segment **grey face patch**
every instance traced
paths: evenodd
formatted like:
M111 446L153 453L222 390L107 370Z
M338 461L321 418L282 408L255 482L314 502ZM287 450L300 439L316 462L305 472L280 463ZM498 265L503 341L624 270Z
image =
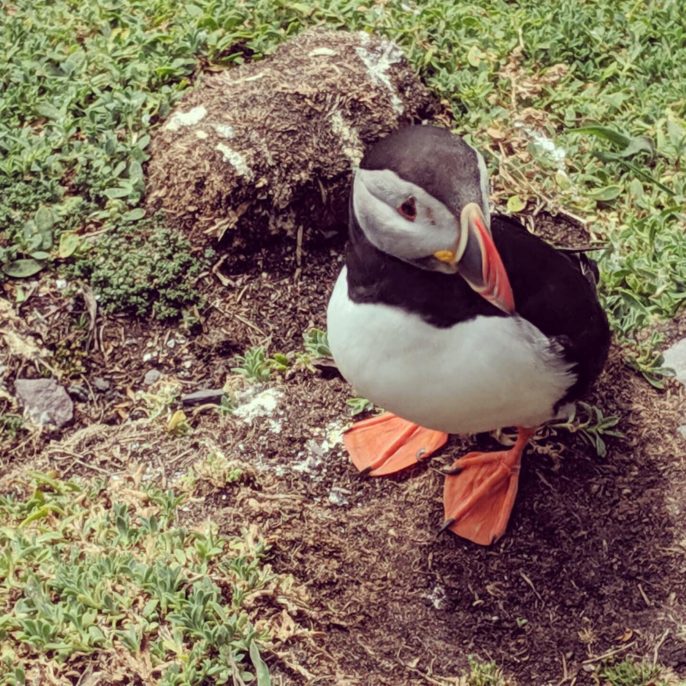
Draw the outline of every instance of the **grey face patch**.
M430 257L437 251L452 250L459 240L460 225L457 219L444 204L413 183L402 179L394 171L358 169L353 186L353 209L357 222L367 238L375 247L400 259L412 261ZM398 210L409 198L413 198L417 216L412 220L402 215Z

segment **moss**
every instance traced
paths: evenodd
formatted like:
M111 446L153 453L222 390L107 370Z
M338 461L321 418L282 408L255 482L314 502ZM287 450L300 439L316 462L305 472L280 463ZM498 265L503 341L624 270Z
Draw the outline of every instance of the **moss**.
M89 280L100 306L106 312L124 311L140 316L150 316L160 320L176 318L186 309L199 303L200 296L194 284L206 261L192 254L189 243L186 239L167 227L157 217L139 223L135 228L125 228L104 236L90 252L69 269L70 275Z

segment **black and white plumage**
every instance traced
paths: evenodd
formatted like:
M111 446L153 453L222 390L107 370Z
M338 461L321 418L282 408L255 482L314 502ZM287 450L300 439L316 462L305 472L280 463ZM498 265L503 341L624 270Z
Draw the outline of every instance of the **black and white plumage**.
M507 426L535 426L554 417L562 406L584 394L602 369L610 343L607 321L595 294L595 286L575 254L559 252L512 219L496 215L489 221L492 235L510 281L516 312L505 313L476 292L459 273L444 273L445 265L432 256L459 240L459 214L470 201L478 204L489 222L486 170L480 154L446 130L432 127L408 127L385 139L364 159L354 182L346 265L336 284L328 309L329 343L342 375L363 395L388 410L427 427L454 433L469 433ZM400 180L397 197L388 193L398 205L403 193L432 214L437 224L407 222L391 205L383 203L390 227L382 235L388 246L381 243L375 223L375 203L359 202L365 171L391 172Z
M609 350L609 325L596 295L593 265L585 256L555 249L510 218L489 215L487 170L480 154L446 129L423 126L403 128L375 145L363 159L352 188L346 265L336 282L327 312L329 344L340 371L358 392L391 413L355 424L345 435L346 446L357 469L375 476L386 475L420 461L444 444L448 433L472 433L510 426L518 426L518 438L512 449L491 453L472 453L455 461L444 490L445 527L474 542L488 545L504 534L517 492L520 459L534 428L565 412L565 406L586 393L603 368Z

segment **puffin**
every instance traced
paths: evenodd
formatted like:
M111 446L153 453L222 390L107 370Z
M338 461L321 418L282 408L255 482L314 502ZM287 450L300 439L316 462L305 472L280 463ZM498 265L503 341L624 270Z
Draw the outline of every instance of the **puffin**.
M357 470L372 477L390 475L427 459L445 444L449 434L473 434L515 426L518 438L510 448L492 452L472 452L457 459L445 473L443 529L476 543L489 546L504 535L516 497L522 456L530 438L544 423L569 414L575 401L586 394L603 369L610 345L610 326L596 294L597 266L582 252L556 249L510 217L490 213L488 172L481 153L447 128L414 124L395 131L369 148L353 177L349 208L349 235L344 266L334 286L327 309L328 342L340 374L362 395L386 412L354 424L344 435L344 444Z

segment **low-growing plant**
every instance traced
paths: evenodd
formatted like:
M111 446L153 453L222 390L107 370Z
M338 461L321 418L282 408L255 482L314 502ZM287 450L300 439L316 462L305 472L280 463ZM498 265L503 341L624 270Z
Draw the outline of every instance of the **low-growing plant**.
M467 681L467 686L508 686L502 671L493 661L482 661L470 654L468 660L470 671Z
M351 416L355 416L369 410L373 409L373 403L367 399L362 397L354 397L346 399L346 403L350 409Z
M264 346L256 346L249 349L242 355L240 355L236 358L237 366L232 367L232 371L250 380L258 382L268 381L271 375L272 367Z
M181 385L174 381L163 381L153 390L141 391L137 394L137 398L141 400L149 419L153 420L164 414L170 413L171 408L179 396L181 391Z
M9 413L2 413L0 416L0 437L10 439L15 439L19 433L24 429L24 420L20 415Z
M68 679L68 674L83 673L88 666L118 673L126 683L157 683L171 686L250 682L269 684L268 671L259 651L265 636L256 629L246 603L250 595L273 588L277 578L264 563L265 546L250 532L242 538L226 538L207 522L191 529L178 523L178 512L184 498L172 491L123 489L120 496L112 484L83 485L36 473L34 490L27 498L0 497L0 602L4 610L0 622L0 685L27 683L27 674L42 683L50 669L51 679Z
M303 334L303 339L305 351L310 356L315 359L333 357L329 346L327 332L316 328L311 328Z
M176 410L169 419L167 423L167 431L174 436L183 436L189 433L192 429L184 410Z
M68 275L89 281L100 306L105 312L124 311L140 316L150 316L162 320L180 317L201 301L195 282L203 267L203 260L193 255L188 241L177 232L167 227L156 218L139 223L135 228L127 227L102 236L92 249L66 270Z
M325 360L331 360L332 356L328 341L327 332L317 328L312 328L303 333L303 343L304 351L297 354L295 363L296 367L314 372L316 363Z
M215 490L240 481L245 473L245 466L236 461L229 460L222 451L215 449L210 451L208 455L194 464L186 475L182 477L181 484L184 489L193 493L197 492L201 484L206 484Z
M617 428L621 419L615 415L605 415L600 407L580 400L575 406L571 416L563 422L553 423L551 427L557 429L563 429L572 433L577 433L593 448L599 457L605 457L607 453L607 447L605 442L606 438L625 438L625 434Z
M639 662L629 659L607 666L603 667L600 673L603 686L666 686L666 682L660 678L661 669L655 665L644 662Z
M289 356L283 353L279 353L269 356L264 346L256 346L248 349L243 355L237 356L236 361L238 366L232 367L232 371L247 379L258 382L267 382L271 377L272 372L283 373L287 371L291 366L291 360Z

